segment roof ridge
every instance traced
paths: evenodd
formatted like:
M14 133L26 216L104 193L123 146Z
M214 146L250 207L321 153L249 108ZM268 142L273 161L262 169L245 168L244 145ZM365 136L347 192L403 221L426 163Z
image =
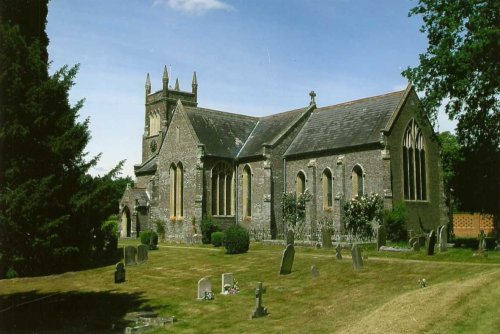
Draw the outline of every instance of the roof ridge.
M229 112L213 109L205 108L201 107L197 107L185 106L185 109L193 109L207 111L215 113L224 114L229 116L230 115L247 118L257 120L259 120L259 117L248 115L235 113Z
M393 92L377 95L372 96L358 99L344 102L332 105L321 107L316 109L317 111L321 111L329 109L333 107L338 107L346 105L348 105L365 101L371 99L378 98L382 98L387 96L405 92L407 90L405 89Z
M302 107L300 108L294 109L281 112L264 116L258 118L261 119L265 119L281 115L289 113L297 112L302 111L305 109L307 110L308 107Z

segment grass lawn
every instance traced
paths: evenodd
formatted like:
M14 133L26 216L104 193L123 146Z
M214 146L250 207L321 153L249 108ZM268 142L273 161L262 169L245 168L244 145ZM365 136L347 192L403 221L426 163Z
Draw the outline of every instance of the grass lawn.
M363 253L369 256L362 271L354 271L348 250L343 251L344 259L336 262L334 250L297 247L292 275L279 276L278 271L283 247L253 243L248 254L226 255L220 247L161 244L159 250L150 252L148 263L126 268L126 283L113 284L114 266L42 277L0 280L0 332L41 332L45 331L72 332L122 332L127 323L124 318L126 313L142 310L154 311L163 316L176 316L179 322L159 332L192 333L477 333L498 333L500 326L500 252L489 252L487 258L472 257L472 251L452 248L448 253L427 257L423 252L416 254L383 253L367 248ZM255 287L260 280L267 290L263 297L263 304L270 311L267 317L249 320L255 305ZM232 272L240 285L240 294L226 296L220 295L221 273ZM215 297L214 301L197 301L196 296L198 279L210 275ZM319 269L320 277L313 278L309 270L313 264ZM428 281L428 287L420 288L417 281L423 277ZM137 246L138 241L125 241L119 245L133 244Z

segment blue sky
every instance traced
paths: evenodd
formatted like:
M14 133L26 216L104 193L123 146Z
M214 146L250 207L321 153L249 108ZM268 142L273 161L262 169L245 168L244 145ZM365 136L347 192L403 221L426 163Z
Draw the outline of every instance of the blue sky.
M305 106L309 103L309 92L314 89L319 107L404 89L407 83L400 73L405 67L418 65L418 54L425 51L427 44L426 36L418 31L422 21L417 17L408 18L407 12L417 2L409 0L198 0L50 0L47 30L50 40L49 51L52 72L64 65L80 64L80 70L70 96L73 102L85 97L85 104L80 113L82 119L90 117L91 140L87 148L89 155L103 154L94 174L104 174L121 160L127 159L122 174L133 176L133 165L141 162L141 138L144 127L144 87L146 74L150 73L153 92L160 89L163 66L168 66L172 83L178 77L181 90L190 90L193 71L197 72L199 105L207 108L258 116L271 114ZM454 125L442 114L439 119L439 131L453 130Z

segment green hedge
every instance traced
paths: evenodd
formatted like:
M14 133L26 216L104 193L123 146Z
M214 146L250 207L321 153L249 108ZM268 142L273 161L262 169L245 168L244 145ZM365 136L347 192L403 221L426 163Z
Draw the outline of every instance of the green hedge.
M225 236L224 245L226 249L226 254L233 254L246 253L249 248L250 240L248 231L244 228L238 225L233 225L225 231Z
M153 245L156 246L157 246L158 242L158 235L156 232L152 231L144 231L140 232L140 238L141 244L148 245L149 247L151 238L151 232L153 235Z
M479 248L479 240L476 238L454 237L453 241L455 249L456 248L468 248L473 249L475 250ZM485 238L486 244L486 250L492 250L496 247L495 238L490 237L487 237Z
M225 237L225 233L223 232L217 231L219 232L213 232L211 235L211 242L213 246L218 247L222 246L224 242Z

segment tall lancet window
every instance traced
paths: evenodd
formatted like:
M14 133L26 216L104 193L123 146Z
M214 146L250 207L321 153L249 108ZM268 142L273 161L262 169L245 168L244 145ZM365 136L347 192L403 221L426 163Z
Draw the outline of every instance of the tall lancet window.
M234 177L232 169L230 165L226 163L220 162L212 170L212 192L211 190L212 198L212 215L221 216L229 216L233 215L234 205L233 188L234 190Z
M331 170L327 168L323 172L322 179L323 201L323 209L325 210L332 209L333 205L333 176Z
M414 119L412 119L408 125L403 138L403 159L404 193L404 200L426 200L427 196L426 187L426 170L425 166L426 162L425 153L425 143L422 133Z
M362 167L358 164L353 167L352 172L351 178L352 180L352 198L356 198L356 197L360 198L363 196L364 192L364 179L363 177L364 175Z
M171 163L170 169L170 173L169 177L170 183L170 204L169 202L170 216L172 218L182 218L184 214L183 209L183 189L184 179L183 166L181 162L176 165Z
M242 190L243 202L243 212L245 217L251 217L252 215L252 176L250 166L246 165L243 170L243 176L242 174L243 182Z
M301 170L297 175L296 180L296 191L297 197L298 197L303 194L304 194L306 186L305 185L306 180L305 175Z

